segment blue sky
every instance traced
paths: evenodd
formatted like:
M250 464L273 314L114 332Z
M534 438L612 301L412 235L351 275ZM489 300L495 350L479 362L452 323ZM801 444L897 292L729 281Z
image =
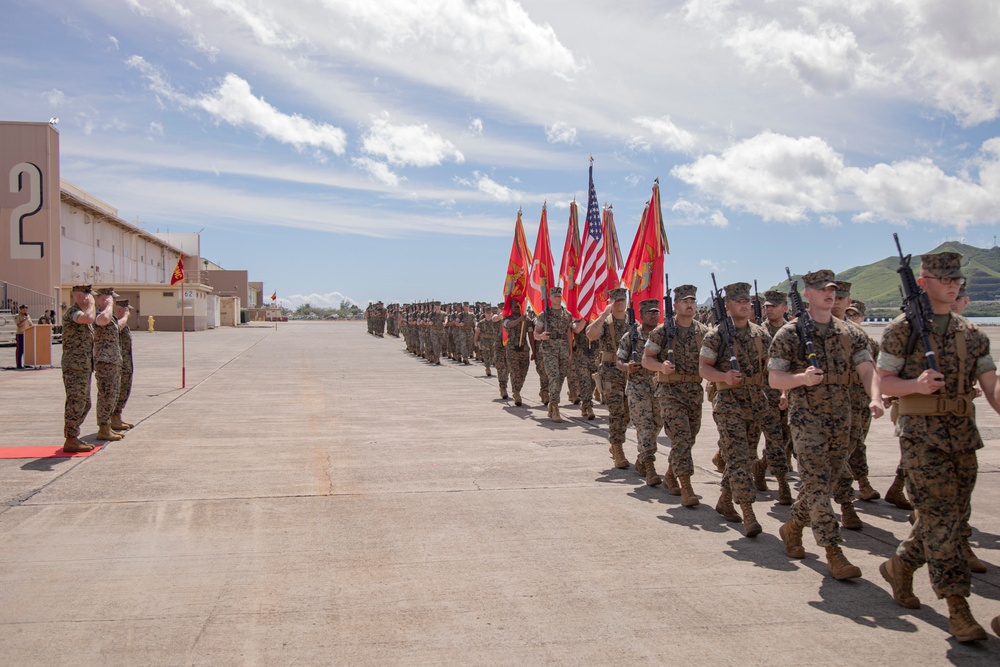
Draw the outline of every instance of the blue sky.
M593 155L597 197L613 205L623 252L627 252L655 177L660 179L672 285L694 282L704 298L714 269L721 284L757 279L762 289L783 279L783 270L844 269L894 254L891 232L900 232L906 252L920 253L950 238L991 247L1000 217L1000 16L995 0L903 3L877 0L608 2L565 3L552 0L282 0L59 0L14 3L4 9L5 39L0 45L0 119L59 122L63 177L117 207L122 217L153 231L202 232L203 255L229 269L246 269L286 303L337 304L344 294L354 300L499 300L517 211L522 207L529 245L533 247L543 201L547 201L554 255L560 256L571 198L586 203L588 156Z

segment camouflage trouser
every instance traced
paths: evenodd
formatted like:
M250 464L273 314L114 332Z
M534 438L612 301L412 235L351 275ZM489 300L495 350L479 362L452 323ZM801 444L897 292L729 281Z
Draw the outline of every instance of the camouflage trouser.
M454 332L454 337L457 356L461 359L469 359L471 355L471 346L465 331L461 329L456 329Z
M866 439L871 425L872 419L869 407L869 399L862 389L861 396L852 401L852 417L848 465L853 479L869 476L869 469L867 457ZM846 482L849 486L850 479Z
M968 596L970 592L971 572L960 546L962 519L968 513L978 469L976 452L951 453L932 447L928 442L919 442L904 435L900 437L900 443L907 490L916 510L916 519L909 537L900 543L896 553L910 568L918 568L927 562L932 588L940 599L948 595Z
M593 407L593 399L594 387L592 375L593 363L593 357L578 349L574 351L572 359L570 361L570 377L575 379L575 387L577 395L580 398L582 407Z
M540 388L539 393L540 397L548 392L549 380L548 376L546 373L544 363L544 354L540 342L536 342L534 364L536 372L539 377L539 382Z
M638 454L637 461L654 461L657 450L657 437L663 425L658 401L655 397L655 383L647 376L640 380L630 379L627 385L626 392L631 420L636 429Z
M627 426L630 419L629 409L625 394L627 376L625 372L617 369L611 362L601 365L599 371L604 393L604 402L608 409L609 415L609 441L613 444L624 444Z
M752 409L743 409L726 406L719 406L713 410L713 418L719 430L721 452L725 465L722 482L722 488L731 490L734 503L740 504L755 501L756 491L752 481L751 464L755 457L755 448L751 445L750 437L759 427L758 421L752 413Z
M464 332L466 344L466 348L468 353L466 358L471 358L475 353L474 337L475 333L473 329L466 329Z
M122 371L121 376L118 398L113 411L113 416L121 417L125 406L130 396L132 385L133 373Z
M795 453L798 461L801 487L798 497L792 506L791 517L804 526L811 525L816 544L823 547L836 545L839 541L839 523L831 508L831 497L840 502L844 502L843 497L839 497L841 478L847 474L846 466L850 428L850 411L830 412L823 414L804 409L790 412L790 425Z
M519 351L514 344L509 342L506 348L506 365L505 372L510 374L511 388L515 391L520 392L523 387L528 371L530 364L530 350L527 344L524 344ZM506 383L506 378L505 376L504 387Z
M657 385L657 397L666 435L670 438L671 444L668 461L673 473L678 476L691 476L694 471L692 452L693 445L700 430L704 392L700 383L686 382L668 385L664 384Z
M436 363L440 362L442 351L442 338L445 336L443 330L432 329L428 333L428 340L430 347L430 360Z
M544 368L548 381L548 387L549 401L559 403L563 381L569 372L569 346L567 340L544 341L542 345L544 349L543 360Z
M785 476L789 472L786 449L790 441L790 434L787 423L787 413L780 410L778 404L780 397L780 391L765 388L765 394L768 399L767 409L761 413L759 424L751 435L751 442L754 458L756 458L758 444L762 432L765 438L765 447L764 456L773 474L778 477Z
M97 420L98 426L110 424L110 419L118 399L121 379L121 365L104 362L95 362L95 374L98 392L97 403Z
M495 341L491 339L480 338L479 342L480 354L487 372L492 366L497 365L499 372L499 367L494 360L497 346Z
M80 436L80 426L85 419L91 408L91 383L92 371L72 371L63 369L63 379L66 396L64 415L64 434L66 438L75 438Z

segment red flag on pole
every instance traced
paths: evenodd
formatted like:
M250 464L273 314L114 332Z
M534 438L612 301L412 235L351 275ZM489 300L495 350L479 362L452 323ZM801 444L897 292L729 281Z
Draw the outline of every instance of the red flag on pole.
M664 297L664 284L663 280L665 255L668 251L667 241L663 225L660 204L658 181L655 181L651 198L647 204L622 276L623 281L632 294L635 313L639 317L639 302L644 299L654 298L661 302ZM661 322L663 314L661 310Z
M271 298L272 302L276 301L276 291L272 294Z
M516 222L514 235L503 292L504 298L504 305L503 316L507 317L512 314L511 302L516 301L520 304L521 312L524 313L524 303L527 293L528 275L532 260L531 254L527 245L521 217L521 210L519 209Z
M581 249L581 244L579 230L577 205L574 199L570 205L569 223L562 256L559 274L564 286L563 301L567 309L573 317L579 319L580 315L578 303L578 285L576 281L579 273Z
M541 313L548 296L545 292L555 286L553 262L548 230L546 206L543 205L529 277L528 290L528 299L536 313Z
M183 254L181 254L179 258L178 262L172 274L171 279L170 285L172 286L178 283L183 281L185 277L183 263Z

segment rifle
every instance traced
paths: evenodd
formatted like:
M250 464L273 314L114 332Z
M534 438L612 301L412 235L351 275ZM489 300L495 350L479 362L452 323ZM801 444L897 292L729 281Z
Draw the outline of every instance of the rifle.
M639 335L638 331L637 322L634 311L633 304L632 294L630 291L629 295L627 319L628 323L628 329L631 345L630 356L631 362L639 363L637 345L637 340Z
M672 364L674 360L673 340L676 335L677 329L673 305L673 301L670 295L669 282L668 274L665 273L664 319L664 328L666 336L667 360Z
M549 333L550 305L550 298L546 279L542 277L541 281L544 323L544 332Z
M762 325L762 307L758 290L756 278L754 281L754 301L753 310L755 319L755 323L759 326Z
M797 286L797 281L793 281L788 266L785 271L789 281L789 294L796 319L796 329L800 340L800 344L805 348L807 361L815 368L820 368L811 339L813 335L815 326L805 307Z
M919 285L910 266L911 255L903 256L897 232L892 234L900 257L900 261L897 271L902 281L903 299L902 309L914 332L920 336L924 346L929 369L939 372L939 368L934 350L931 345L930 338L934 314L930 302L928 294Z
M731 369L739 372L739 365L735 353L733 342L735 335L735 326L731 319L726 313L724 300L717 286L714 271L711 275L713 283L712 304L713 315L722 344L724 351L728 350Z

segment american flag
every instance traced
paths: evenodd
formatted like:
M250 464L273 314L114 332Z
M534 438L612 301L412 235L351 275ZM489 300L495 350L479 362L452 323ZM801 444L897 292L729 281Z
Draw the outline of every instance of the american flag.
M593 180L593 164L589 169L589 192L586 222L586 231L583 236L580 268L578 304L582 318L589 319L596 314L596 297L599 291L604 289L607 279L607 260L602 235L601 215Z

